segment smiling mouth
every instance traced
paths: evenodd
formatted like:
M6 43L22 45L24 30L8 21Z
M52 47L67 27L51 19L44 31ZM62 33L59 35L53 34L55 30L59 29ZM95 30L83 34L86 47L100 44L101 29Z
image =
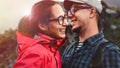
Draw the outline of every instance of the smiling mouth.
M63 34L65 34L65 29L60 29L59 31Z
M76 20L78 19L74 19L74 20L71 21L73 22L78 21Z

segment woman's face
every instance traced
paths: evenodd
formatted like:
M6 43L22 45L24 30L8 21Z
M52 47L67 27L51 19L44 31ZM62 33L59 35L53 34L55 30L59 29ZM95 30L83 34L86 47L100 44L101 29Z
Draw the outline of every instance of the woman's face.
M68 21L64 20L64 25L63 23L63 25L59 23L61 21L58 21L58 17L63 16L64 16L65 13L64 12L62 8L59 4L55 4L57 5L52 6L50 10L51 10L52 14L52 17L51 15L50 20L51 20L48 25L48 31L47 29L48 35L49 35L54 38L58 39L63 38L65 38L65 34L66 24L65 23L68 23L66 22Z

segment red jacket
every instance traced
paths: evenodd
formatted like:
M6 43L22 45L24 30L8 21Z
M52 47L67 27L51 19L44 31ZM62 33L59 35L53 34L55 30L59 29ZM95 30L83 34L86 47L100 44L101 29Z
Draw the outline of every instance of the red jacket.
M60 44L62 40L58 40L56 41L52 38L42 34L39 34L39 36L40 38L35 39L27 37L19 33L17 33L17 39L19 47L18 50L18 57L14 66L12 67L15 68L59 68L63 67L61 65L61 58L60 54L57 49L58 49L59 45Z

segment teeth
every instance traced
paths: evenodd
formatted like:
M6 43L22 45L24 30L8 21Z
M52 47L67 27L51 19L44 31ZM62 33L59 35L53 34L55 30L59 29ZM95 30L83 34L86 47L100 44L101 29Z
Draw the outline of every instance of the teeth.
M60 32L65 32L65 29L60 29Z

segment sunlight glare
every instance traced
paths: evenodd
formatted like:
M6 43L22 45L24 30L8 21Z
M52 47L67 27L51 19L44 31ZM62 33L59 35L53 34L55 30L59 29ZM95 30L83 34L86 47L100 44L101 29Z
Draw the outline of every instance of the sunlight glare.
M58 0L62 2L65 0Z
M25 9L23 13L23 15L27 15L25 16L30 15L31 10L29 9Z
M65 0L52 0L54 1L58 1L63 2Z

